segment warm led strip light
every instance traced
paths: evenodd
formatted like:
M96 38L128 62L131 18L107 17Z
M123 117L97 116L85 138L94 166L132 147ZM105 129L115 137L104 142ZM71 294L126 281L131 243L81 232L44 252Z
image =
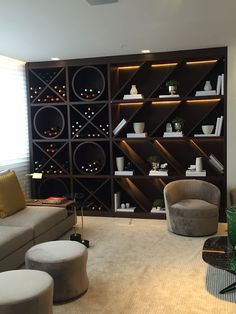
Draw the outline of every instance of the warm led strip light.
M141 67L137 65L138 66L120 66L119 65L118 70L124 70L137 69Z
M152 64L151 67L166 67L171 66L175 66L179 63L164 63L162 64Z
M187 103L194 103L205 102L203 103L208 102L216 102L222 100L220 98L217 98L213 99L206 99L192 100L187 100Z
M185 63L188 65L192 65L197 64L195 65L200 64L205 64L214 63L218 61L217 59L212 59L214 60L210 60L198 61L190 61Z
M164 104L178 104L182 101L153 101L152 103L153 105Z
M137 105L141 105L144 103L142 102L130 102L124 103L126 102L121 102L117 104L119 105L123 105L121 106L126 105L133 105L131 106Z

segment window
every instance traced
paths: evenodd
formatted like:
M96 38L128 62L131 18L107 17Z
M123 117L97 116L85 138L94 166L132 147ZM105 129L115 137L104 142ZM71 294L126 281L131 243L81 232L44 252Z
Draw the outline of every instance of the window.
M28 172L29 164L29 151L28 128L27 108L26 89L25 64L24 62L2 56L0 56L0 169L5 169L9 168L15 170L23 175L22 170L24 173ZM18 179L22 182L22 177Z

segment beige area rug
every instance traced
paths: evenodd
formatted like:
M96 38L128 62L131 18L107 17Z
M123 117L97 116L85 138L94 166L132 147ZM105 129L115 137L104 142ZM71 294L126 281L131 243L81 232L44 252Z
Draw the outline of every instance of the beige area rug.
M85 238L90 240L91 245L89 249L88 270L90 285L86 294L81 298L65 304L54 306L54 314L100 313L104 314L117 313L132 313L195 314L236 314L236 291L221 296L216 292L236 280L233 275L207 265L201 258L201 250L206 237L194 238L178 236L167 231L166 221L158 220L151 220L115 218L85 217ZM218 233L224 235L226 228L225 224L220 224Z

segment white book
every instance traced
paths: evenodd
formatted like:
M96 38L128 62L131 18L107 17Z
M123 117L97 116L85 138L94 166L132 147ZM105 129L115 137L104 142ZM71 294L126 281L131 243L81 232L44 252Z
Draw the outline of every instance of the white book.
M221 75L218 75L217 82L216 91L217 95L220 95L221 91L221 87L222 81Z
M216 136L216 134L194 134L194 137L212 137Z
M149 176L168 176L168 170L162 170L164 171L160 170L156 170L158 171L152 170L149 171Z
M117 212L134 212L134 211L136 207L132 207L128 208L117 208Z
M164 132L163 137L183 137L183 132L182 131L179 131L175 132Z
M162 209L152 208L150 212L153 213L166 213L166 211Z
M223 122L223 116L221 116L219 120L219 126L217 132L217 136L220 136L221 134Z
M143 138L147 137L147 133L127 133L127 138Z
M115 171L115 175L122 176L132 176L133 175L133 171Z
M221 173L225 173L223 172L225 171L220 168L219 167L216 162L212 159L209 159L209 161L215 168L217 170Z
M222 163L212 154L209 156L209 160L212 160L214 164L215 163L218 167L219 169L224 170L224 167Z
M218 136L218 132L220 120L220 117L218 117L216 123L215 131L215 135Z
M206 170L198 171L186 170L186 176L206 176Z
M171 95L172 94L168 94L166 95L159 95L159 98L178 98L181 96L179 94L175 94Z
M120 209L120 192L116 192L118 193L114 193L114 208L116 212L119 207Z
M209 162L222 174L224 173L224 170L220 167L219 166L215 161L216 160L210 159L212 158L209 158Z
M195 96L210 96L217 95L217 94L216 90L211 90L209 91L196 91Z
M142 99L143 97L143 95L141 94L133 94L135 95L131 94L133 95L129 94L128 95L124 95L123 98L124 100L133 99Z
M113 131L114 135L116 135L122 128L126 123L127 121L124 119L122 119L118 125L117 125Z
M221 74L221 94L224 95L224 74Z

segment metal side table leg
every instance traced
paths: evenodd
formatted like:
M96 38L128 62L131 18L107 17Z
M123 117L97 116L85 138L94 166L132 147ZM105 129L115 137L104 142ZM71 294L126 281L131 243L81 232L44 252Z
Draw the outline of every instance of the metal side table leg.
M234 283L228 286L220 291L219 294L223 294L231 291L236 289L236 282L234 282Z

